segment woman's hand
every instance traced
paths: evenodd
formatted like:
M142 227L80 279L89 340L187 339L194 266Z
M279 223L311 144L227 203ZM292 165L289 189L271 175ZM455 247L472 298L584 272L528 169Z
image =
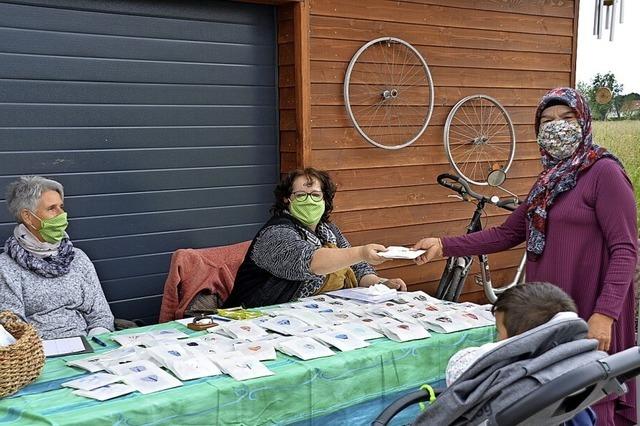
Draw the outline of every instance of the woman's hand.
M395 279L389 279L383 282L383 284L392 289L395 289L399 291L407 291L407 287L405 283L402 279L398 278L393 278Z
M434 258L443 256L443 250L442 243L441 239L437 238L424 238L417 242L412 248L414 250L427 250L424 254L415 259L415 262L419 265L424 264L430 261Z
M387 250L385 246L378 244L368 244L360 247L360 256L362 260L370 264L374 265L381 264L388 259L382 257L378 255L378 252Z
M588 319L588 334L587 338L598 339L598 350L604 351L608 351L610 347L613 319L605 315L599 313L595 313Z
M374 274L367 274L360 279L359 286L362 287L368 287L379 283L387 286L387 287L401 291L406 291L407 287L403 280L399 278L389 279L383 278L378 276Z

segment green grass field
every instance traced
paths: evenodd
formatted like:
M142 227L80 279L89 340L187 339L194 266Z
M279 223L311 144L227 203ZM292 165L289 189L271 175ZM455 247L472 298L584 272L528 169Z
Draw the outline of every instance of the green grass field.
M634 186L639 215L638 222L640 226L640 121L636 120L634 121L621 121L593 122L593 127L594 141L598 144L608 149L617 156L624 164L626 171Z

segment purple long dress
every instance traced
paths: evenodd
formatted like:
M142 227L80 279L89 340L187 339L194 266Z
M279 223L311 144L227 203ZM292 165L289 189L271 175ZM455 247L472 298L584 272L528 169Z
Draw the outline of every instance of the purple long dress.
M635 200L632 187L619 165L611 159L603 158L579 176L576 185L573 189L558 196L552 208L548 212L546 244L544 251L537 261L528 261L526 265L526 281L545 281L555 284L567 292L575 300L580 318L588 320L593 313L600 313L614 319L610 353L615 353L635 345L634 304L634 288L632 284L637 256L637 232ZM529 232L526 216L526 205L523 204L500 226L464 236L442 238L444 256L478 255L503 251L524 242ZM605 419L613 415L612 411L615 407L615 424L634 424L636 420L635 401L635 387L633 383L629 392L616 400L609 398L593 407L599 418L598 424L608 424Z

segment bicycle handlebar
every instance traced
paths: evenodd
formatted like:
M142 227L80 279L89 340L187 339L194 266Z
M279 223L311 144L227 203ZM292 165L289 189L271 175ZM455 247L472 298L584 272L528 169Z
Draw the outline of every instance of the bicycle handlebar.
M437 182L442 186L452 190L458 193L462 196L468 195L477 200L487 202L496 205L497 207L512 211L516 209L520 201L516 198L511 198L502 200L494 201L493 197L489 198L472 190L467 181L458 176L447 173L438 175ZM449 182L451 181L455 181L455 183Z
M462 195L466 194L470 195L474 198L478 199L482 199L484 197L480 194L476 193L470 189L469 184L463 179L458 176L446 173L440 174L437 178L438 183L442 186L446 187ZM454 180L457 184L450 183L448 180Z
M512 211L516 210L519 204L519 200L518 200L511 198L512 199L507 199L498 201L495 205L500 208L506 209L507 210Z

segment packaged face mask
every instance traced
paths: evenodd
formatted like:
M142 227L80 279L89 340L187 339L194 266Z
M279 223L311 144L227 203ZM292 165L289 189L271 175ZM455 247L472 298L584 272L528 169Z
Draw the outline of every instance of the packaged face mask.
M132 361L127 363L111 365L108 369L113 374L120 376L148 371L154 371L159 366L153 362L149 360L140 360L136 361Z
M378 303L397 298L397 290L389 288L383 285L377 287L376 286L351 288L338 290L328 293L333 296L349 299L352 301L361 301L371 303Z
M299 300L304 302L307 301L316 301L320 302L327 303L333 300L338 300L326 294L321 294L319 295L311 296L302 298Z
M380 338L384 337L383 335L376 331L372 328L361 323L355 322L348 322L332 328L335 331L346 331L363 340L368 340Z
M131 374L122 377L122 380L127 384L143 394L147 394L172 388L182 386L182 383L177 379L161 369L160 367L155 369Z
M303 360L307 360L334 355L335 353L326 346L315 340L309 337L296 338L296 337L279 342L276 347L280 351L288 355L297 357Z
M200 337L200 339L210 345L215 353L225 353L230 352L234 350L234 344L235 340L230 338L215 334L208 334Z
M229 324L225 324L223 327L224 331L230 336L237 339L244 340L254 340L267 335L268 334L264 329L250 321L235 321Z
M202 339L202 337L192 337L194 338L182 339L176 342L190 351L197 351L203 349L210 350L208 349L213 349L212 345L208 342Z
M176 343L174 344L170 344L152 347L147 350L157 362L158 361L162 366L168 367L167 363L177 360L187 359L191 356L190 352L186 348Z
M482 305L478 307L475 309L471 309L470 311L475 313L493 324L495 324L495 318L493 313L492 312L492 305L490 304L485 304L487 305Z
M330 313L319 313L326 319L325 324L332 325L336 325L359 320L359 317L348 311L344 310L334 312Z
M288 335L292 335L294 330L307 327L310 325L305 322L297 318L290 316L279 315L268 320L262 323L261 326L265 328L276 332L281 334Z
M69 387L77 389L86 391L98 388L116 382L121 381L121 377L112 374L106 373L96 373L63 383L61 386L65 387Z
M99 401L103 401L134 392L135 390L134 388L128 385L121 383L114 383L105 386L88 391L78 390L71 392L76 395L85 397L95 399Z
M103 368L108 368L112 365L122 364L128 362L144 359L149 359L150 356L146 349L135 346L130 347L125 347L121 348L101 354L99 362Z
M270 342L270 343L275 345L276 342L282 339L284 339L288 338L288 336L284 336L276 333L271 333L266 336L261 337L253 341L256 342ZM235 342L238 343L243 343L241 342ZM308 326L306 327L310 327L312 326Z
M185 333L178 330L169 329L167 330L156 330L144 333L126 334L110 337L124 347L135 346L144 346L148 347L156 345L168 340L175 340L190 337Z
M253 342L241 343L236 343L234 346L235 350L241 353L245 356L249 356L255 358L260 361L271 360L275 360L277 356L275 350L273 343L266 341L257 341Z
M157 340L172 340L185 338L189 337L189 335L179 330L171 329L164 330L155 330L147 333Z
M331 307L337 307L341 309L351 309L357 307L358 305L344 299L335 298L325 294L322 295L312 296L306 298L302 298L301 301L306 302L321 302Z
M377 304L373 306L368 311L378 315L394 316L393 315L398 312L403 312L412 309L408 304L397 304L389 301L384 303Z
M103 365L101 364L102 356L94 356L92 357L83 359L68 361L65 365L69 366L81 368L91 373L95 373L104 369Z
M328 331L328 329L327 328L319 327L311 325L312 326L303 327L292 331L292 335L301 337L310 336L312 337L315 334L322 333Z
M194 349L177 343L172 344L160 345L148 349L152 356L156 360L163 366L170 370L181 380L188 380L221 374L218 368L210 360L217 355L212 351Z
M115 336L111 336L111 339L119 343L122 347L145 346L153 346L156 342L153 337L145 333L139 334L130 334Z
M366 347L370 344L364 340L345 330L334 331L329 332L316 334L312 337L315 339L326 343L344 352Z
M496 320L490 319L482 312L483 308L476 308L471 310L461 310L437 313L429 313L424 317L420 319L420 323L427 328L434 331L442 333L447 333L460 331L474 328L493 325Z
M273 312L274 314L286 316L295 318L307 324L317 326L321 326L326 324L325 318L317 312L313 310L307 309L303 309L281 308L283 309L278 309Z
M8 346L16 343L16 339L1 325L0 326L0 347Z
M408 323L399 323L401 324L387 325L382 328L383 332L389 339L400 342L427 338L431 336L427 330L420 325Z
M222 373L218 367L207 357L203 355L192 355L191 357L182 359L176 359L168 360L166 366L173 373L181 380L191 380L199 378L218 375Z
M411 303L427 303L436 304L442 301L429 295L422 291L414 291L412 292L398 292L398 299Z
M274 373L263 364L255 358L251 357L236 357L217 361L218 366L226 373L236 380L240 381L273 375Z
M289 305L290 308L305 310L311 310L317 312L333 312L336 307L331 305L328 303L315 300L306 301L291 303Z
M401 312L397 312L393 314L393 317L401 322L406 322L415 324L419 324L419 319L426 316L428 312L424 310L418 308L414 308L409 310Z
M390 259L406 259L411 260L416 258L420 256L426 252L426 250L413 250L409 248L400 246L388 246L386 251L378 253L381 256Z
M385 317L365 316L358 321L363 324L374 329L379 332L383 332L383 328L387 326L399 324L401 323L399 321L389 317Z

